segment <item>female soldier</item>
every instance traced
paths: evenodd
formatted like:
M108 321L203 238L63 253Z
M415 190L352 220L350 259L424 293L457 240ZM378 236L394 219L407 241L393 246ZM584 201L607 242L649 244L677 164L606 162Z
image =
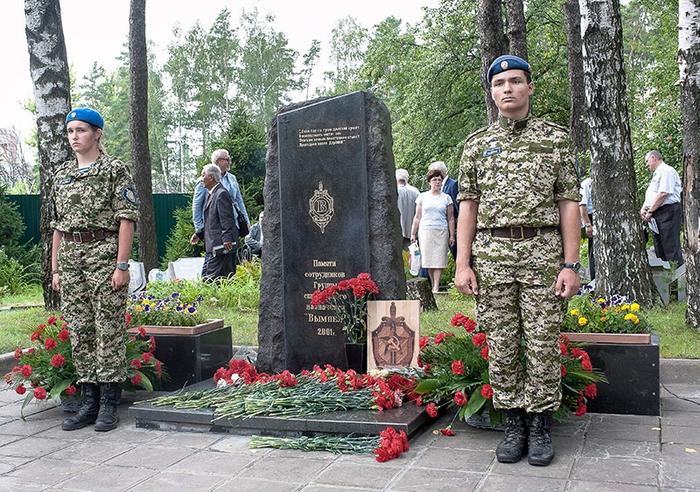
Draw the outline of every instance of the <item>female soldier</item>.
M101 141L104 122L99 112L89 108L76 108L66 116L68 138L76 158L58 166L54 177L53 198L57 218L50 224L53 230L52 253L52 288L61 291L62 312L70 328L73 360L84 397L83 403L77 414L63 421L63 430L75 430L95 423L95 431L108 431L117 427L119 419L117 409L121 393L120 384L126 379L125 318L130 255L135 223L138 219L138 202L129 169L122 162L105 154Z

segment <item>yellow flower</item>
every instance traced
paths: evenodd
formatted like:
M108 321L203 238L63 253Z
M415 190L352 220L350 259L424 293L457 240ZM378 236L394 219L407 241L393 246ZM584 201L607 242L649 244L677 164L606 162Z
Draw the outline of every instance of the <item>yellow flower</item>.
M134 308L135 311L138 312L143 312L143 310L144 310L142 306L138 305L137 304Z
M574 308L569 311L569 314L572 316L578 316L579 314L579 310Z
M627 311L630 307L629 304L624 304L619 308L623 311Z
M579 317L578 320L578 324L581 326L585 326L588 322L587 318L583 317Z
M628 313L628 314L624 316L624 320L626 321L630 321L635 325L639 323L639 317L632 313Z
M597 302L600 304L604 304L606 302L605 298L601 298L603 297L599 298L598 297Z
M601 316L600 319L601 322L605 322L607 319L607 317L605 316Z
M630 307L630 311L634 312L639 311L640 307L641 306L637 303L632 303Z

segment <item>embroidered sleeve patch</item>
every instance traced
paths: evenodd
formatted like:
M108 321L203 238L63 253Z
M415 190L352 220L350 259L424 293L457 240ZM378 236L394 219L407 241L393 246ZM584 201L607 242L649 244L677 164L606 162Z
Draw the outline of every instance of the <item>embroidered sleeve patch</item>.
M137 196L135 192L132 187L126 187L128 188L124 188L122 194L125 201L132 205L136 205L138 204L138 200Z
M483 152L483 156L484 158L492 156L498 154L502 152L502 148L500 147L493 147L487 149Z

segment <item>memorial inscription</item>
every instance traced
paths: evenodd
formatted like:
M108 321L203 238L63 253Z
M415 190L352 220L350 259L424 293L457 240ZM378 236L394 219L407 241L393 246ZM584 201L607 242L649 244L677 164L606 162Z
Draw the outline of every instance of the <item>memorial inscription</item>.
M345 366L344 337L338 318L325 306L311 306L311 296L314 291L369 270L367 186L364 98L361 92L326 100L278 115L279 170L283 280L284 284L284 322L287 367L294 372L318 364L329 363L341 367Z

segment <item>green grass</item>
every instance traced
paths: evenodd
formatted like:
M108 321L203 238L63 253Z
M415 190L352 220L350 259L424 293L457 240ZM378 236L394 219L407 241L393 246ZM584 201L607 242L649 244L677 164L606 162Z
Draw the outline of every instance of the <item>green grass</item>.
M32 284L25 289L21 293L13 295L0 296L0 307L12 306L41 305L43 304L43 296L41 286L36 284Z
M700 359L700 332L685 325L685 303L676 303L666 307L658 307L645 311L648 320L661 341L661 356L665 358L687 358ZM30 335L39 323L45 322L50 313L41 308L0 311L0 353L9 352L20 346L26 346ZM452 288L449 294L437 296L438 310L421 313L421 334L426 335L433 335L440 331L454 330L449 321L457 311L473 317L475 305L473 298L463 297ZM223 318L226 325L232 326L232 337L234 345L257 345L258 310L241 310L233 308L206 306L205 312L208 318ZM41 290L37 287L25 295L0 298L0 306L38 304L42 303Z

